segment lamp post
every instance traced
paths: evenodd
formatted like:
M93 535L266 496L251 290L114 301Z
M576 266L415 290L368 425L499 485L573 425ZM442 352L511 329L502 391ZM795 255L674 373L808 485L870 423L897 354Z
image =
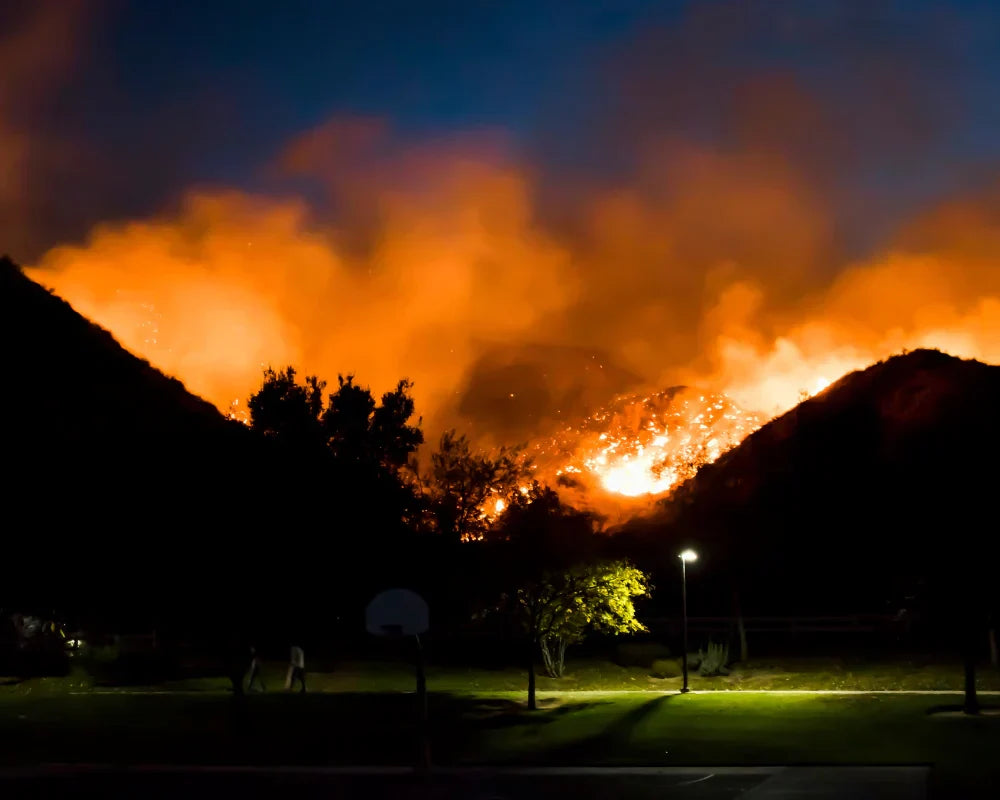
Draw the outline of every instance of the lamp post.
M682 662L683 684L681 691L683 693L689 692L688 677L688 627L686 581L686 563L697 561L697 553L690 549L688 549L679 554L682 564L682 625L683 637Z

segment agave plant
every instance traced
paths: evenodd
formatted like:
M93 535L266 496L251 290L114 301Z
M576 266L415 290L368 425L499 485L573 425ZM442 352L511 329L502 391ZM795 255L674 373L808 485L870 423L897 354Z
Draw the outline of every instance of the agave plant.
M726 675L730 672L726 666L729 661L729 648L727 644L717 644L709 640L705 653L700 648L698 653L699 663L699 674L703 676Z

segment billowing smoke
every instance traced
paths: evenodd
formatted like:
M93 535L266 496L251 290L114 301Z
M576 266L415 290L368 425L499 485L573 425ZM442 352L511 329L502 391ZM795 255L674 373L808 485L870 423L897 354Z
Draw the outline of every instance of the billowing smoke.
M85 1L64 3L53 0L13 0L0 6L0 244L0 249L10 253L31 252L45 235L43 217L59 217L66 198L64 193L54 190L55 177L70 171L80 154L73 143L60 136L51 119L58 110L57 91L65 81L87 22L86 13L91 5Z
M175 214L143 222L98 227L85 245L53 248L32 274L71 301L78 310L109 328L127 345L223 408L236 399L244 400L259 382L263 365L291 364L334 380L337 372L354 372L377 390L387 389L405 375L415 380L421 409L429 418L453 401L470 366L485 348L531 338L573 303L579 288L566 249L531 225L530 186L520 171L503 164L447 157L417 164L412 187L368 186L377 196L377 216L364 251L338 242L338 230L315 220L301 200L256 197L234 192L193 193Z
M958 190L940 175L966 168L945 146L961 100L931 77L946 68L956 75L946 20L916 28L873 17L864 37L851 36L868 3L841 17L810 16L782 4L764 31L740 27L746 4L716 4L709 20L700 11L669 31L652 31L594 60L592 106L544 121L529 148L496 129L414 140L396 133L388 120L339 116L291 141L267 163L267 190L197 189L152 218L97 225L82 244L52 247L30 272L136 351L224 409L255 390L262 366L291 364L329 379L351 371L378 392L409 376L430 434L455 425L487 441L523 439L624 392L683 383L729 393L745 408L772 414L848 371L907 348L930 346L989 361L1000 361L1000 272L993 261L1000 247L1000 193L979 187ZM794 70L769 55L793 46L817 55L821 70ZM906 188L923 175L924 196L916 203ZM581 166L599 156L600 170Z

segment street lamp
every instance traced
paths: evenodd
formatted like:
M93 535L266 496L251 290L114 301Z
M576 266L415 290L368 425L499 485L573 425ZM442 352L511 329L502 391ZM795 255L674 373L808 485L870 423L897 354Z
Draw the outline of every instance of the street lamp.
M689 548L679 554L682 564L682 622L683 638L682 661L683 683L681 691L683 694L689 692L688 677L688 626L687 607L686 584L686 563L697 561L697 553Z

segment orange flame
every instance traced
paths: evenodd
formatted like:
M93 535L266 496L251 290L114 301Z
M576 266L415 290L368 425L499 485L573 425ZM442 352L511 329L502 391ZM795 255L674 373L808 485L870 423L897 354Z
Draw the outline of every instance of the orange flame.
M606 509L608 495L616 495L642 502L665 494L740 442L763 423L763 417L742 410L725 395L699 393L690 389L679 388L644 396L625 396L610 407L597 412L577 426L566 427L558 436L535 446L535 456L542 476L572 492L577 503Z

